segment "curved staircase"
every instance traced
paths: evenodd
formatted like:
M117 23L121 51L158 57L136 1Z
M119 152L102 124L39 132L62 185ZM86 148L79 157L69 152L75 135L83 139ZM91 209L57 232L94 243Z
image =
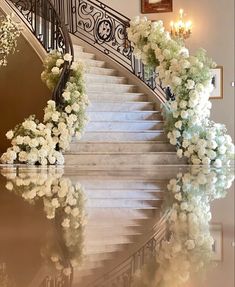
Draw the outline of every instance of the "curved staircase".
M81 60L84 64L86 68L86 88L89 99L91 103L88 109L88 116L90 120L88 124L85 128L85 132L80 141L73 140L70 151L65 153L65 165L77 165L83 168L95 168L99 169L108 168L120 169L131 168L152 167L156 165L177 165L187 163L184 159L178 159L174 148L169 144L163 128L164 124L159 101L153 101L134 83L126 77L122 77L117 69L112 68L108 63L101 59L95 53L88 53L82 46L74 45L74 50L75 60Z

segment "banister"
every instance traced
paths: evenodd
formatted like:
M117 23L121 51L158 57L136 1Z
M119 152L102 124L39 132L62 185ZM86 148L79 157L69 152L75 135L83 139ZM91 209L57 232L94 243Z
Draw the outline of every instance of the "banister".
M48 52L55 49L59 50L63 54L69 53L74 57L73 45L69 34L68 30L65 25L59 14L53 5L51 0L5 0L11 7L15 7L15 11L27 25L29 27L36 38L46 51ZM53 91L52 98L58 105L61 103L61 95L64 89L66 84L69 77L71 63L65 62L65 63L61 72L59 80L56 86Z

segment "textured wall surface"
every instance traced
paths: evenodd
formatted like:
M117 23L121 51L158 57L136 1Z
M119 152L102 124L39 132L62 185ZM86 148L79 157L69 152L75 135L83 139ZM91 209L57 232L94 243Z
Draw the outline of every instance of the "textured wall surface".
M44 108L48 99L50 98L50 93L45 85L41 81L40 75L42 70L42 64L37 55L26 40L21 36L18 43L18 48L19 52L12 55L10 55L7 67L0 67L0 102L1 100L0 109L0 153L4 152L9 143L9 142L5 137L5 133L10 129L14 128L16 124L20 123L27 117L32 114L35 114L40 120L42 117Z

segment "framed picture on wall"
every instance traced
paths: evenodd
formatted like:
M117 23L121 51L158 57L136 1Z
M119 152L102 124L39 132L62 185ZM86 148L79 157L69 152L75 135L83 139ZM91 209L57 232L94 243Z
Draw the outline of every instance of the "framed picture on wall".
M145 14L146 13L159 13L168 12L172 12L173 8L173 0L141 0L141 12Z
M213 76L212 81L212 85L213 83L214 88L210 96L210 99L223 99L223 67L221 66L217 66L216 68L212 69Z
M223 257L223 228L222 224L218 223L213 223L211 224L210 225L210 233L213 239L214 239L214 243L212 247L213 249L213 260L218 261L222 261Z

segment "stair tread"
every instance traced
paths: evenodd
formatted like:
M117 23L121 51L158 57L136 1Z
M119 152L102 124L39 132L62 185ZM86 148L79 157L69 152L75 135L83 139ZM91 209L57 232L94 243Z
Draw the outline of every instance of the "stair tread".
M174 151L168 151L150 152L80 152L72 151L68 151L64 153L67 154L78 154L85 155L89 154L96 155L129 155L152 155L165 154L176 155L176 152Z
M132 134L141 133L164 133L164 130L158 129L160 130L139 130L135 131L119 130L115 131L109 130L103 130L99 131L101 130L91 131L86 131L86 135L88 133L125 133L123 134L128 133L134 133Z

